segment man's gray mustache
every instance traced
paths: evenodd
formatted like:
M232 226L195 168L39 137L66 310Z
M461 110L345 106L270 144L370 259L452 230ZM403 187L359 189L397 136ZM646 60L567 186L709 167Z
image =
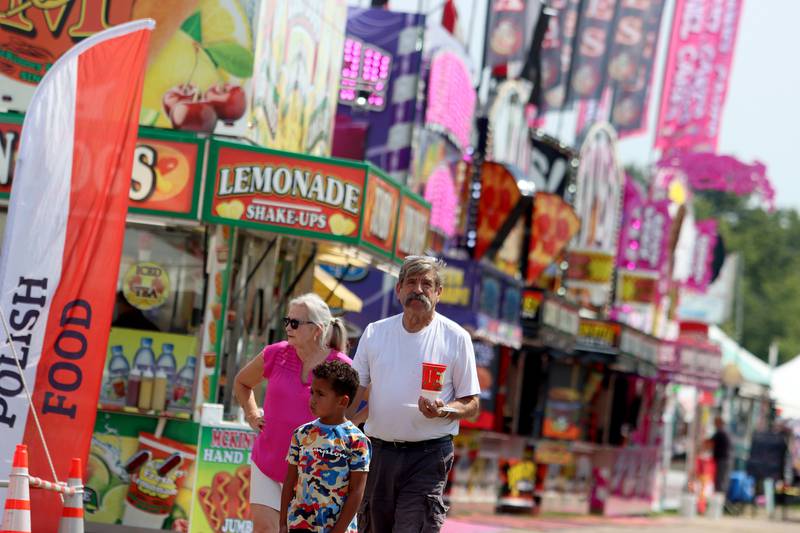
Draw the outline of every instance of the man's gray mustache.
M405 303L406 305L415 300L418 300L424 303L428 306L432 305L431 304L431 301L423 294L412 294L406 298Z

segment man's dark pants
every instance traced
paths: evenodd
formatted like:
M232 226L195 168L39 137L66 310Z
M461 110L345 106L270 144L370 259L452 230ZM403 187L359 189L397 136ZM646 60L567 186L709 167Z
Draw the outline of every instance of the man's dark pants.
M446 438L418 443L393 443L371 438L373 451L364 499L358 517L359 533L438 533L444 522L447 509L442 500L442 495L449 472L453 464L454 455L452 439Z

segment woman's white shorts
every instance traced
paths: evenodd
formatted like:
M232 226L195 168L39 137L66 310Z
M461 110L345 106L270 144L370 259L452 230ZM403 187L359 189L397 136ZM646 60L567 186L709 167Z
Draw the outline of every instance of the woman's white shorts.
M271 508L277 511L280 507L282 484L275 481L264 474L255 464L251 464L250 497L250 503L263 505Z

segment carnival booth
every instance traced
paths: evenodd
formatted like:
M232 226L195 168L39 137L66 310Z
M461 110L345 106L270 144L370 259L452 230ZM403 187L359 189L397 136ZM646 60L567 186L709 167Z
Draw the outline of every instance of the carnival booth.
M222 422L236 416L230 385L237 370L266 343L279 338L281 331L278 321L292 293L316 289L337 310L360 311L362 302L341 284L342 279L317 265L317 258L356 264L376 264L388 271L407 254L424 253L430 205L369 164L281 152L195 134L142 128L137 146L130 205L95 430L87 467L87 485L98 494L98 505L87 521L169 529L180 520L188 520L194 530L206 522L216 529L226 520L247 521L248 456L253 434L241 423ZM21 115L1 115L3 133L13 139L19 132ZM217 509L214 503L228 485L237 487L235 505ZM14 174L8 174L4 195L11 189ZM158 470L167 461L173 468Z

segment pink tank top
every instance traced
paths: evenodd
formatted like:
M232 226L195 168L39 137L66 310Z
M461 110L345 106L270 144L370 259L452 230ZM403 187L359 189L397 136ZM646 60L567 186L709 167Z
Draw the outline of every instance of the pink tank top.
M293 347L284 341L264 347L261 355L264 359L264 376L268 381L264 402L264 428L258 436L253 447L252 461L262 472L276 482L283 483L287 470L286 457L293 432L296 428L315 419L309 407L311 373L307 384L302 381L302 363ZM352 365L352 361L347 355L332 349L326 360L340 360Z

